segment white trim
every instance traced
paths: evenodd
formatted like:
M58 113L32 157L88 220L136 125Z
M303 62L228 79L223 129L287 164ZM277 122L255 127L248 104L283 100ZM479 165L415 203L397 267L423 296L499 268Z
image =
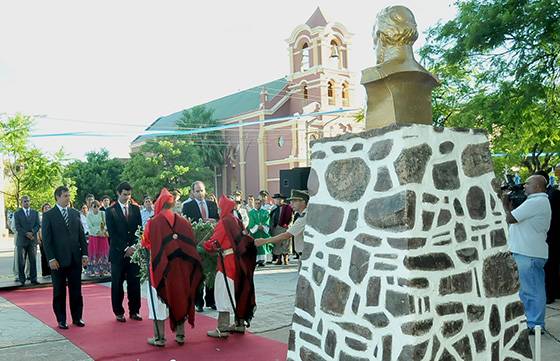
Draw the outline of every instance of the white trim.
M296 158L290 157L285 158L276 160L269 160L265 161L265 164L268 168L268 166L280 165L293 162Z
M288 120L284 122L273 123L271 124L265 125L265 130L272 130L285 127L290 127L292 124L297 122L297 119L291 119L293 120Z

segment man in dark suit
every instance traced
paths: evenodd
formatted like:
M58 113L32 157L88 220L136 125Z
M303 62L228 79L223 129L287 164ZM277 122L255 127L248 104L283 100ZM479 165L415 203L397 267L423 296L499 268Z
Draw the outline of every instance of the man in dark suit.
M56 206L43 214L41 229L44 249L52 271L53 295L53 309L60 329L67 329L66 318L66 283L68 285L70 308L73 324L79 327L86 326L82 319L83 301L81 290L81 274L82 268L87 266L88 260L87 245L83 228L78 211L69 207L70 199L69 188L60 185L55 191Z
M142 226L142 221L139 207L130 203L132 188L128 182L123 182L117 186L118 201L112 206L107 209L106 214L107 229L110 237L110 243L109 258L111 262L111 292L112 308L118 322L127 322L124 315L125 311L122 305L124 295L123 282L127 280L127 291L129 314L130 318L134 320L141 321L142 319L139 314L141 302L140 284L138 275L139 271L138 265L130 261L135 250L135 246L137 242L136 233L138 228Z
M183 215L194 223L201 221L204 222L215 222L219 219L218 208L216 203L212 201L206 200L206 192L204 183L201 181L195 181L191 187L191 192L193 195L193 200L185 203L183 206L182 211ZM214 289L206 286L203 288L202 283L197 292L195 304L196 304L196 312L202 312L206 300L206 306L215 310L216 308L214 298ZM204 288L206 292L206 296L204 298Z
M14 216L14 220L17 237L16 242L18 262L18 269L19 283L23 286L26 280L25 275L25 265L27 260L29 261L30 269L30 280L32 284L38 284L37 279L36 261L37 247L37 233L40 227L39 220L39 216L37 211L30 208L30 196L23 196L21 199L22 208L15 212Z

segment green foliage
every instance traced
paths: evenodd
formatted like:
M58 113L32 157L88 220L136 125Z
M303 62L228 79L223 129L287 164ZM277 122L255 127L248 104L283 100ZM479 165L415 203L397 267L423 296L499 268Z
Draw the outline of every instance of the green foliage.
M207 184L212 184L212 171L205 167L197 148L191 141L181 139L172 138L150 141L141 146L140 150L132 155L131 159L125 164L121 177L122 180L128 180L133 186L133 197L140 201L144 195L157 196L163 187L180 190L182 194L187 194L192 183L196 180L201 180Z
M547 152L560 152L560 95L557 88L560 75L560 2L556 0L469 0L456 2L458 13L455 19L437 25L429 30L426 45L419 51L422 59L429 69L439 77L443 84L433 92L434 120L436 124L453 127L470 127L486 129L490 136L493 153L505 153L506 157L496 162L496 169L523 163L524 155L532 150L536 144Z
M98 152L90 152L86 153L86 161L75 161L69 164L65 171L65 176L73 180L77 188L77 193L76 202L78 206L84 203L86 195L92 193L98 201L102 196L106 194L114 197L116 187L120 182L121 174L124 168L124 163L117 159L109 159L109 153L105 148Z
M139 227L135 234L137 241L135 245L135 250L131 257L131 262L137 264L139 268L138 276L141 284L148 281L149 275L149 271L148 269L150 261L150 250L142 246L143 229Z
M215 227L215 223L205 222L196 222L192 224L197 244L197 250L201 256L203 273L207 286L213 289L215 279L218 257L216 253L209 253L204 249L203 244L206 241L213 235Z
M209 168L220 167L224 164L224 160L225 144L223 135L221 131L214 131L212 132L207 132L185 136L181 136L181 139L185 139L192 142L197 145L197 149L203 161ZM178 129L187 130L219 126L220 122L214 119L212 109L208 109L203 106L196 106L188 110L184 110L181 118L177 123Z
M33 208L39 209L45 203L54 203L54 189L63 184L68 185L73 195L75 191L71 180L63 177L63 166L64 154L61 150L51 156L45 154L39 150L30 146L28 142L32 121L30 117L19 114L4 121L0 121L0 151L4 156L4 171L7 187L2 191L6 197L6 208L14 210L19 207L19 200L24 195L30 196Z

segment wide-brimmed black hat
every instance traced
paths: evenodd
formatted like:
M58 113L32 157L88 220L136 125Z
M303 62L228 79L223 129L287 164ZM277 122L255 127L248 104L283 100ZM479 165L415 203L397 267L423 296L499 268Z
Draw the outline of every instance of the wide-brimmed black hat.
M286 199L287 197L279 193L275 193L272 197L272 199Z
M309 195L307 191L301 190L293 190L292 189L290 199L289 197L288 201L295 200L303 200L307 202L309 201Z

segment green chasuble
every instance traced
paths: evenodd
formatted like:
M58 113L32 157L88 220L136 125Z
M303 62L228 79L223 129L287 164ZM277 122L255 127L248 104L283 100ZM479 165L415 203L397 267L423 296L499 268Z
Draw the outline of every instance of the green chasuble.
M262 208L258 209L252 209L249 213L249 223L247 228L253 238L270 238L269 231L270 219L269 212ZM274 245L272 244L266 244L257 248L257 255L270 254ZM262 230L258 230L258 225L262 225L264 229Z

